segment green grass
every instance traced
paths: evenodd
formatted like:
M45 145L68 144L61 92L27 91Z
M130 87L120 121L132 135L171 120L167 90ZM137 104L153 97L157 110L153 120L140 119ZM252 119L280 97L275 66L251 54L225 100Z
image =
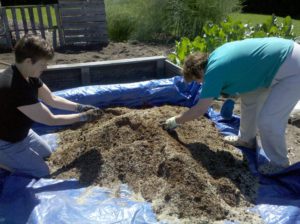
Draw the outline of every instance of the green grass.
M229 15L235 20L238 20L244 23L258 24L263 22L267 20L271 15L250 14L245 13L233 13ZM298 20L292 19L292 20L294 27L294 32L295 36L300 36L300 20ZM281 17L277 17L279 22L283 20L285 18Z
M44 25L48 26L48 21L46 9L45 7L41 7L43 20L44 24ZM50 8L50 9L52 20L53 27L54 25L55 27L57 23L56 22L55 12L53 7ZM37 8L34 8L33 10L35 22L37 24L39 23L39 19L38 15ZM16 9L17 21L21 22L22 20L21 12L20 9ZM30 24L29 13L27 9L25 9L25 15L28 26ZM12 20L12 13L10 9L7 9L6 11L8 18Z

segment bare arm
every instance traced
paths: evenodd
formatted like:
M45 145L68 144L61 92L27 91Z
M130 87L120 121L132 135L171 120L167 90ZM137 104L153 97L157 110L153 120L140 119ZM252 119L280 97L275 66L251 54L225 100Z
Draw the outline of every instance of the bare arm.
M176 123L178 124L182 124L188 121L190 121L201 117L208 109L211 104L212 104L213 98L203 98L205 99L200 99L196 105L191 108L187 111L181 114L176 117Z
M19 110L28 117L34 121L40 123L51 126L60 125L66 125L74 123L79 122L82 115L81 113L79 114L58 115L54 115L44 104L40 103L35 104L23 106L18 107Z
M38 93L38 97L46 104L54 108L66 110L71 111L76 111L77 103L73 102L61 97L54 95L47 86L48 85L43 84L43 86L39 88Z

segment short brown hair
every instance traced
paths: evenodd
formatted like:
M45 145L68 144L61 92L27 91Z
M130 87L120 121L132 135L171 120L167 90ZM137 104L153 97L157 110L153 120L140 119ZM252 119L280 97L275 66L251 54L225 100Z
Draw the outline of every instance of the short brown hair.
M54 50L50 43L48 42L44 39L38 36L26 34L26 35L21 38L17 43L15 46L15 59L17 63L21 63L27 58L31 58L32 62L32 63L36 63L38 60L45 59L49 60L53 58L54 56Z
M205 70L207 64L208 58L208 54L206 53L201 53L197 52L197 53L190 54L190 55L186 57L185 62L184 60L183 70L182 70L184 78L186 82L190 82L192 81L196 78L203 78L201 74L203 73L201 71Z

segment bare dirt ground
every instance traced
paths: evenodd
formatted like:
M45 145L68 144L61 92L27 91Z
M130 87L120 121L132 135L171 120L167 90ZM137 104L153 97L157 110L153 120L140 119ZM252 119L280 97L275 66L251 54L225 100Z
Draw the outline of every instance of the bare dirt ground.
M173 223L199 223L207 221L212 223L224 220L234 220L243 223L261 223L260 217L246 211L254 202L258 184L256 179L249 171L246 160L238 150L222 141L221 137L211 121L205 118L185 124L174 131L168 132L162 129L160 122L187 109L179 107L164 106L138 110L123 108L106 109L105 115L95 122L61 132L59 148L50 158L49 163L54 178L77 178L85 185L96 185L113 188L122 183L128 184L136 194L141 195L143 199L152 203L154 210L160 219L169 220Z
M49 64L63 64L78 63L99 61L120 59L133 58L139 57L160 56L167 56L171 52L173 45L145 44L137 42L132 41L131 43L115 43L111 42L109 45L105 47L100 50L90 51L70 51L70 50L62 52L56 52L55 57ZM2 53L0 48L0 61L11 63L15 62L14 61L14 55L11 53ZM0 64L0 69L4 69L6 66Z

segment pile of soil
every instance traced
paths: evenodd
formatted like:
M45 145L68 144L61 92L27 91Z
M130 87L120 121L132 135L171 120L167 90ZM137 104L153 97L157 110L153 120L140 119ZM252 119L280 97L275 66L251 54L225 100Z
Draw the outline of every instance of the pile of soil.
M137 195L141 195L144 200L151 202L154 210L160 220L171 220L171 223L200 223L205 221L211 223L223 220L234 220L243 223L261 223L260 219L254 214L246 211L254 202L258 184L256 179L248 169L247 161L237 149L223 142L220 135L211 121L205 118L186 123L174 131L168 132L162 129L160 122L183 111L187 108L171 106L165 106L146 109L112 108L106 109L104 114L99 120L59 132L60 141L58 150L51 156L48 162L52 173L52 177L60 179L78 178L84 185L96 185L113 189L125 182Z

